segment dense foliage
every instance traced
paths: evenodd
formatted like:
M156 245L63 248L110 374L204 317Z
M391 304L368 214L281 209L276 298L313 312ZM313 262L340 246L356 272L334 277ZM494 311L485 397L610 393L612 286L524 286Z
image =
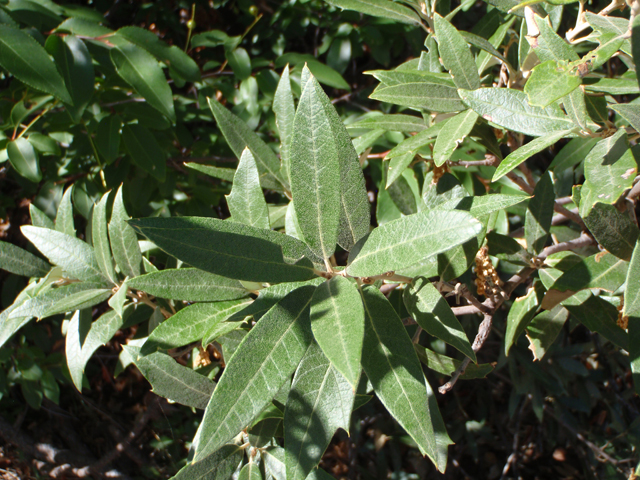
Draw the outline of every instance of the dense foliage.
M103 389L104 378L124 378L137 367L157 395L184 406L172 426L188 439L189 454L175 440L152 444L171 459L169 465L137 472L146 477L288 480L346 475L352 478L416 478L438 471L459 479L471 468L484 478L563 475L581 478L629 478L638 463L639 414L640 370L640 234L637 217L640 110L640 78L633 57L640 57L640 3L615 1L605 7L573 2L374 0L259 2L248 1L57 4L49 0L0 1L0 92L3 240L0 245L3 311L0 315L0 414L19 421L0 424L5 441L26 448L16 437L24 417L71 402L66 393L76 388L81 403ZM117 445L97 460L70 460L66 473L103 475L124 449L122 432L113 437ZM155 400L129 435L132 442L161 405ZM98 351L116 352L118 356L105 364ZM113 416L113 401L98 408Z

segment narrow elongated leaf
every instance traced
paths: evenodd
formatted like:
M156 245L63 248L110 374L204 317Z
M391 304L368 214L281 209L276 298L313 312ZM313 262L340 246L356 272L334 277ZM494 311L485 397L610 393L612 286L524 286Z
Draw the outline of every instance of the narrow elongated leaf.
M571 72L568 65L561 66L554 60L550 60L540 64L533 68L531 75L526 84L524 90L527 95L529 104L533 106L544 108L548 106L555 101L569 94L581 84L581 79L579 75Z
M255 161L254 157L249 149L245 148L241 157L233 179L233 184L230 195L226 195L227 204L233 220L253 227L266 229L270 229L268 208L260 185L259 173Z
M640 105L636 104L610 104L606 106L613 110L626 120L632 128L633 128L640 133Z
M510 309L508 314L505 335L504 354L508 356L510 349L517 340L520 335L530 323L539 308L543 293L540 287L536 288L534 287L529 289L526 295L516 299Z
M65 313L87 308L94 306L102 302L111 296L112 293L110 289L100 288L90 289L69 295L64 298L57 301L47 308L42 315L43 318L62 313Z
M129 226L127 222L130 218L127 213L124 204L122 196L122 187L120 187L117 192L113 203L111 219L108 228L111 247L114 259L121 272L128 277L133 278L140 275L140 265L142 261L142 256L135 231Z
M558 153L553 160L549 167L557 175L566 169L572 167L582 161L593 147L598 141L598 138L582 138L578 137L569 141Z
M555 32L548 17L543 18L534 13L532 18L538 28L538 32L534 37L530 31L526 38L532 49L536 54L542 63L552 59L557 62L570 61L579 61L579 56L567 42Z
M150 174L160 182L164 182L166 175L166 156L152 133L145 126L134 124L127 124L122 129L122 136L125 147L129 153L135 164Z
M122 119L117 115L108 115L103 118L98 125L95 142L96 147L107 163L111 163L118 157L120 142L120 131L122 127Z
M233 114L213 98L208 98L209 106L228 144L239 159L247 146L253 154L261 177L260 181L263 188L267 188L280 190L285 189L288 185L280 173L281 165L277 157L270 147L238 117Z
M98 285L91 283L83 283L74 283L56 288L51 288L40 293L36 296L24 299L25 300L10 311L9 318L25 317L32 318L43 318L47 310L59 303L88 291L92 294L97 290Z
M55 225L53 221L41 210L31 203L29 206L29 211L32 225L35 226L52 229L55 229Z
M462 362L459 360L437 353L418 344L414 344L415 349L421 362L433 371L449 376L453 374ZM463 374L460 375L459 379L469 379L484 378L493 371L494 367L490 364L477 364L470 363L466 368Z
M400 319L389 302L378 289L366 287L362 292L365 311L365 332L362 364L365 372L371 383L377 396L391 414L407 432L417 444L422 454L428 456L440 471L444 471L446 464L447 446L452 443L447 434L431 388L426 381L412 343Z
M0 241L0 269L19 275L30 277L44 277L52 267L47 262L27 251L19 247L7 242Z
M74 313L67 327L67 332L65 342L65 353L68 369L73 382L78 391L82 391L82 381L85 363L83 362L82 347L91 326L92 319L90 311L85 310L81 310Z
M176 118L171 90L162 71L156 59L145 50L133 44L125 43L115 47L110 50L111 59L119 76L135 89L150 105L175 123Z
M71 199L73 194L73 184L64 192L56 213L55 228L58 232L64 233L75 238L76 234L73 217L73 208Z
M245 289L239 281L219 276L194 268L182 268L178 269L168 269L139 276L127 281L127 286L161 298L188 301L216 301L233 300L248 296L249 292Z
M122 317L114 310L109 310L92 323L90 328L82 344L82 368L83 372L87 363L95 351L101 346L106 344L124 324L123 317L126 318L135 311L136 307L134 305L130 305L125 312Z
M373 16L389 19L408 24L420 24L420 17L411 9L395 2L390 2L386 0L325 0L331 4L344 9L353 10Z
M194 461L202 460L236 435L250 424L271 400L298 365L312 340L309 316L309 306L315 287L302 287L289 294L267 313L246 336L234 354L228 362L206 410L194 440L195 451Z
M634 249L629 266L627 276L627 285L624 300L623 315L628 318L629 353L634 385L636 393L640 392L640 282L636 282L640 275L640 242L637 242Z
M477 113L470 109L453 116L447 120L444 126L437 137L434 147L433 154L433 158L436 166L441 166L449 159L457 147L471 131L478 117Z
M83 241L60 232L54 231L46 228L23 225L20 231L49 259L52 264L61 266L70 278L91 282L104 283L109 281L103 274L97 262L93 248Z
M409 313L425 331L449 344L476 362L476 356L462 326L453 313L447 302L433 285L426 278L420 277L413 280L410 288L406 289L403 297L404 303Z
M619 347L628 350L629 348L629 335L622 328L617 325L618 313L617 309L610 303L600 298L595 296L589 290L584 290L563 301L562 304L574 317L592 331L598 333Z
M457 112L465 109L465 105L458 94L454 86L445 85L440 82L434 82L432 78L417 74L414 78L404 83L389 85L384 83L378 86L370 96L370 98L384 102L415 108L423 108L431 111L440 112Z
M340 167L339 158L340 148L332 132L332 117L329 112L333 107L315 78L311 75L305 86L294 118L290 173L292 198L299 225L306 242L314 253L324 259L329 259L334 252L337 240L341 210L340 201Z
M494 212L503 210L526 200L531 197L523 195L490 194L479 196L465 196L462 198L453 198L442 203L439 207L446 210L453 209L467 211L477 219L481 219Z
M97 263L103 273L113 284L117 284L117 278L115 273L108 235L107 206L110 192L107 192L102 198L94 207L92 217L92 239Z
M525 238L527 242L528 250L533 253L539 253L544 247L549 237L554 208L555 196L553 182L549 171L541 176L534 190L533 195L528 204L525 221Z
M550 134L538 137L509 154L500 164L496 170L492 179L493 183L514 169L529 158L538 153L553 145L562 138L573 135L571 130L562 130Z
M526 335L530 343L529 348L532 352L534 356L534 360L541 360L542 358L553 343L562 329L570 313L563 307L559 305L550 310L546 310L536 315L526 328Z
M151 385L154 393L181 404L200 409L206 408L215 386L213 381L187 367L180 365L169 355L158 352L144 356L140 356L140 348L126 345L122 347L132 357L135 364Z
M352 124L348 125L348 129L364 128L379 129L390 131L413 132L419 132L427 129L423 118L404 114L381 114L379 115L371 116Z
M244 457L244 450L236 445L224 445L222 448L197 463L191 463L182 468L171 480L228 480L233 473L238 468Z
M185 307L155 328L142 348L143 356L159 348L166 350L183 346L202 339L208 331L221 323L235 313L242 310L250 304L249 300L244 299L209 303L199 303Z
M295 109L289 74L289 68L288 64L284 68L275 93L273 103L273 110L275 114L277 127L279 132L281 143L280 151L282 160L281 173L290 185L289 169L290 165L290 147L292 140Z
M317 344L312 342L300 363L294 377L288 397L284 414L284 431L286 451L285 463L287 480L304 480L311 471L319 462L337 429L341 428L348 432L351 412L355 395L355 390L323 353Z
M73 101L58 70L46 51L32 36L21 30L2 22L0 26L0 65L22 82L36 89L52 95L65 103L72 104Z
M435 32L438 43L438 49L444 65L450 72L458 89L473 90L480 88L480 80L475 62L467 43L462 35L445 19L436 13L434 17Z
M147 237L163 250L190 265L205 271L231 278L259 282L283 282L308 280L315 276L312 264L307 258L302 258L309 252L306 246L294 238L271 230L258 229L234 222L228 222L211 218L185 217L149 218L132 220L130 224L138 231Z
M39 182L42 178L42 173L39 164L39 157L32 144L23 137L21 137L8 143L6 147L9 161L18 174L33 182Z
M232 183L235 173L235 169L229 168L223 168L206 165L199 164L190 162L192 163L184 163L184 166L193 170L195 170L218 179Z
M562 102L566 112L573 122L583 130L586 130L590 128L598 128L596 124L591 119L588 112L586 104L584 91L580 88L577 88L563 98Z
M385 189L387 189L397 180L402 176L406 168L408 168L411 163L415 157L415 153L410 152L405 154L397 156L392 157L389 162L386 171L386 180Z
M570 135L564 131L574 129L574 123L565 115L557 104L553 104L545 108L530 106L527 101L526 94L514 89L483 88L473 91L459 90L460 97L464 103L485 119L501 127L535 137L556 134L562 130L564 136Z
M351 385L355 390L360 377L361 368L362 344L364 332L364 314L361 297L354 283L342 276L336 276L329 281L318 286L314 294L311 306L311 325L316 341L326 356Z
M353 276L371 276L405 268L423 261L428 257L438 254L464 242L477 235L481 229L481 224L466 212L450 212L431 210L404 217L387 223L373 230L365 240L357 245L350 254L347 272Z

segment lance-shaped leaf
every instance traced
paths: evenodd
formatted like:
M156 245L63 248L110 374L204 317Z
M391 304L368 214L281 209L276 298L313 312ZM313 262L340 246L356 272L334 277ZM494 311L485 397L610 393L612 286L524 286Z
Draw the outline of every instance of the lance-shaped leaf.
M344 9L353 10L370 15L396 21L403 23L416 25L421 23L420 18L415 11L403 5L385 0L327 0L328 3L340 7Z
M420 277L413 280L410 288L406 289L403 297L404 303L409 313L425 331L449 344L476 362L476 356L461 324L455 316L447 302L433 285L426 278Z
M342 276L336 276L329 281L318 286L314 294L311 306L311 324L315 339L324 353L355 390L360 377L361 369L362 346L364 331L364 314L361 297L354 283Z
M536 66L532 71L531 75L526 84L524 90L527 95L528 99L530 105L544 108L559 99L569 94L581 84L581 78L576 72L572 72L567 63L559 64L554 60L550 60Z
M185 307L156 327L150 335L141 350L143 356L159 348L166 350L183 346L196 341L203 339L207 331L220 324L235 313L242 310L250 304L248 299L208 303L198 303Z
M55 225L55 229L70 236L75 237L76 235L73 217L73 207L72 203L73 185L64 192L56 213Z
M463 102L487 120L501 127L535 137L555 134L561 131L571 130L575 127L573 123L560 108L556 103L544 108L530 106L525 93L514 89L498 88L482 88L474 91L459 90L459 95Z
M66 103L72 105L73 101L58 70L46 51L30 34L4 23L0 27L0 63L8 72L27 85L52 95Z
M126 345L122 347L132 357L135 364L151 385L153 392L168 399L181 404L200 409L206 408L215 386L213 381L189 368L179 364L169 355L157 352L144 356L140 356L140 348Z
M235 173L235 169L231 168L223 168L189 162L184 164L184 166L190 169L198 171L205 174L222 180L228 182L232 184Z
M285 65L275 93L272 106L276 119L276 124L279 132L281 143L280 151L282 163L281 168L281 175L290 183L289 175L290 159L290 145L292 140L293 130L293 124L295 113L295 108L289 74L289 66Z
M233 179L233 185L230 194L226 196L227 204L233 221L239 222L253 227L266 229L270 229L268 208L260 184L259 174L254 157L249 149L245 148L242 154Z
M584 160L585 157L597 142L598 138L580 138L580 137L571 140L559 151L549 166L549 169L554 171L557 176L565 169L570 168Z
M243 121L228 110L213 98L207 98L209 106L228 144L237 157L241 158L243 150L247 147L250 149L254 156L260 175L260 182L263 188L281 190L286 188L287 184L280 172L281 165L279 160L271 148L252 130Z
M39 158L37 153L32 144L23 137L21 137L8 143L6 148L9 161L12 166L18 174L26 178L32 182L39 182L42 178L42 173L39 164Z
M444 126L437 137L434 147L433 154L433 158L436 166L441 166L449 159L457 147L471 131L478 117L477 113L470 109L454 116L447 120Z
M638 132L640 132L640 105L636 104L611 104L606 106L613 110L627 121L631 127L635 129Z
M123 325L125 320L136 310L136 305L130 304L121 316L114 310L109 310L92 323L82 345L82 360L81 367L83 371L87 363L95 351L101 346L106 344L116 333Z
M494 212L503 210L526 200L531 197L524 195L490 194L489 195L473 196L465 196L462 198L453 198L440 204L439 208L447 210L454 209L467 211L477 219L481 219Z
M544 247L549 237L554 208L555 196L553 181L549 172L541 176L534 190L533 195L528 204L525 220L525 236L527 243L528 250L534 253L539 253Z
M98 125L95 141L96 147L99 153L103 156L107 163L113 162L118 156L120 144L120 131L122 127L122 119L117 115L108 115L103 118Z
M110 50L111 59L119 76L135 89L150 105L175 123L176 119L171 89L157 60L145 50L133 44L123 42Z
M52 229L55 229L55 225L53 221L41 210L31 203L29 206L29 211L32 225L35 226Z
M415 108L422 108L437 112L454 112L464 110L465 106L452 82L443 82L441 76L431 73L403 72L404 82L389 84L385 82L379 85L370 96L370 98L389 103Z
M432 370L447 376L451 376L461 366L462 361L437 353L418 344L414 344L415 349L421 362ZM459 379L470 379L483 378L493 371L494 367L490 364L478 364L470 363L466 368L463 374L460 375Z
M366 287L362 292L365 311L365 333L362 364L365 372L374 388L375 393L386 408L417 444L421 453L428 456L441 472L446 468L447 446L452 443L448 436L433 393L429 385L426 381L412 342L396 312L386 298L378 289Z
M474 90L480 88L480 80L475 62L471 51L464 38L456 28L451 25L448 21L436 13L434 17L435 32L438 43L438 49L444 65L447 70L449 70L457 87L466 90Z
M387 154L385 158L393 158L396 156L403 155L409 153L416 153L421 148L433 142L442 129L446 122L440 122L421 132L402 141Z
M172 218L149 218L132 220L130 224L166 252L192 266L219 275L240 280L275 283L308 280L315 276L312 263L304 255L308 253L307 247L295 238L270 230L260 229L237 223L211 218L187 217L174 217Z
M108 235L108 225L107 208L110 192L107 192L102 198L94 207L92 217L92 241L94 248L97 263L103 273L113 284L117 284L117 278L115 273L110 245Z
M68 296L55 302L46 309L42 315L43 318L55 315L57 314L70 312L94 306L102 302L111 296L112 293L110 289L99 288L95 288L79 292Z
M245 464L240 471L238 475L238 480L262 480L262 475L259 464L257 462L250 460L249 463Z
M49 259L52 264L61 266L70 278L91 282L104 283L109 281L103 274L97 262L93 248L81 240L63 233L40 227L25 225L21 227L22 233Z
M640 276L640 242L637 242L634 249L629 266L627 276L627 285L624 300L623 315L628 318L629 352L632 373L636 393L640 392L640 284L637 280Z
M82 381L84 370L84 365L82 353L82 347L91 326L92 319L90 310L79 310L74 313L67 327L67 331L65 341L65 355L70 375L75 386L80 392L82 389Z
M507 357L512 346L531 321L539 308L543 293L542 285L538 283L532 288L530 288L526 295L518 298L514 302L509 311L507 319L507 323L504 340L505 341L504 350L505 355Z
M216 301L233 300L248 296L249 292L245 289L239 281L216 275L194 268L182 268L180 269L168 269L139 276L127 281L127 286L161 298L188 301Z
M555 32L548 17L543 18L531 11L532 16L527 16L528 34L526 38L535 53L542 63L551 60L559 62L566 61L579 61L578 55L566 41Z
M308 286L295 290L275 305L253 328L245 337L227 364L207 407L202 421L194 439L194 461L202 460L236 435L244 428L248 427L273 398L298 365L312 340L309 316L309 306L315 287Z
M108 228L111 247L114 259L121 272L126 276L133 278L140 275L140 265L142 261L142 256L135 231L129 226L127 222L130 218L126 211L122 197L122 185L118 190L114 199L111 218Z
M583 130L591 128L597 129L599 127L591 119L588 112L586 104L584 91L580 88L577 88L563 98L562 102L566 112L573 122Z
M389 131L412 132L419 132L427 129L424 119L416 116L403 114L377 114L363 119L348 125L348 129L370 128L371 129L381 129Z
M0 241L0 269L19 275L30 277L44 277L52 267L47 262L27 251L10 243L6 242Z
M355 395L355 390L323 353L321 348L315 343L311 343L295 374L288 397L284 414L284 434L286 450L285 462L287 480L304 480L311 471L319 462L337 429L349 430L349 423Z
M349 275L362 277L378 275L391 271L399 270L421 262L429 257L445 251L470 239L478 234L483 226L467 212L428 210L392 221L376 228L350 252L348 270Z
M411 163L415 157L414 152L410 152L405 154L393 157L389 160L388 167L386 170L386 176L385 189L390 189L388 188L396 182L403 174L406 168L408 168Z
M571 130L562 130L550 134L538 137L509 154L500 164L494 173L492 180L494 182L501 178L529 158L538 153L553 145L562 138L573 135Z
M340 178L339 145L333 134L331 125L333 118L329 112L333 107L315 78L311 75L304 88L294 120L291 148L290 170L292 199L300 228L306 242L314 253L324 259L329 259L334 252L336 246L341 212L340 197Z
M190 463L181 469L171 480L228 480L233 473L240 465L244 457L244 450L236 445L224 445L222 448L197 463Z
M629 335L621 327L617 325L618 312L615 306L599 297L594 296L590 291L584 290L563 301L562 304L573 316L590 330L594 332L598 333L621 348L629 350Z
M569 316L569 312L559 304L551 310L546 310L536 315L526 328L526 335L530 343L529 348L532 352L534 356L534 360L541 360L542 358L553 343L560 332Z
M166 175L166 156L156 139L149 129L141 125L133 124L129 125L125 125L122 130L122 137L126 148L134 163L152 176L160 182L164 182Z

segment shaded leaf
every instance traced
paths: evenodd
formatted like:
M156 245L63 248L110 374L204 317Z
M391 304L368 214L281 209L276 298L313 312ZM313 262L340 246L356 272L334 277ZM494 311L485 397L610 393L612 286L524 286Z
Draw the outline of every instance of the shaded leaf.
M563 301L562 304L573 316L590 330L599 334L619 347L628 350L629 346L629 337L625 331L617 325L618 313L617 309L610 303L599 297L592 295L590 291L584 290Z
M393 20L403 23L415 25L421 23L420 18L413 10L400 4L383 0L325 0L331 4L344 9L353 10L370 15Z
M39 157L32 144L24 137L20 137L15 140L8 142L6 148L9 161L18 174L33 182L39 182L42 178L42 173L39 164Z
M563 307L559 305L550 310L546 310L536 315L526 328L526 335L530 343L529 348L532 352L535 360L541 360L553 343L562 329L570 313Z
M578 263L566 270L553 284L551 288L561 291L577 291L589 288L600 288L614 293L625 281L627 275L628 263L607 252L603 252L581 259Z
M626 211L619 211L615 206L598 202L591 207L586 215L582 215L582 201L581 204L581 215L586 225L598 242L609 252L624 260L630 260L637 239L640 235L640 231L636 225L630 217L630 212Z
M624 300L623 315L627 317L628 321L629 351L630 360L635 392L640 392L640 282L636 282L640 275L640 242L637 242L632 255L628 270L626 282L627 285Z
M166 175L166 156L153 134L144 126L136 124L127 124L122 129L122 136L125 147L136 165L152 175L156 179L161 182L164 182Z
M184 166L190 169L195 170L218 179L232 183L236 170L231 168L223 168L195 163L191 162L192 163L184 163Z
M414 344L415 349L421 362L430 369L444 375L451 376L459 367L462 362L442 354L437 353L418 344ZM470 363L466 368L463 374L460 375L459 379L469 379L484 378L493 371L494 367L490 364L478 364Z
M64 233L72 237L76 237L76 233L73 216L73 208L71 199L73 194L73 184L64 193L57 209L55 223L55 229L59 232Z
M549 172L541 176L537 183L533 193L533 197L529 201L527 208L525 220L525 237L527 244L528 250L533 253L538 253L542 251L549 237L553 214L554 210L555 196L553 181Z
M107 192L93 208L92 221L92 241L97 262L102 272L113 284L117 284L117 277L114 268L110 245L108 235L107 207L109 199L110 192Z
M244 450L236 445L225 445L214 453L195 463L189 463L178 472L171 480L228 480L233 473L238 468L244 457Z
M122 187L120 187L117 192L113 202L112 213L108 228L111 247L114 259L121 272L126 276L132 278L140 275L140 265L142 261L142 256L135 231L127 223L130 217L128 215L123 202L122 193Z
M538 284L528 290L526 295L518 298L514 301L508 313L507 322L504 340L504 350L505 356L508 356L510 349L524 331L531 321L539 308L543 293L542 285Z
M107 163L113 162L118 156L120 144L120 131L122 127L122 119L117 115L108 115L103 118L98 125L95 142L96 147Z

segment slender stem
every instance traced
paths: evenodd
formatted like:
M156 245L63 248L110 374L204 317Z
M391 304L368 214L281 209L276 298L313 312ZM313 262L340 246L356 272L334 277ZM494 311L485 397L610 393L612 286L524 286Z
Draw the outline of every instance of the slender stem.
M184 52L186 53L188 49L191 39L194 24L195 20L195 3L193 3L192 6L191 18L190 19L187 23L188 30L188 34L186 42L184 48Z

